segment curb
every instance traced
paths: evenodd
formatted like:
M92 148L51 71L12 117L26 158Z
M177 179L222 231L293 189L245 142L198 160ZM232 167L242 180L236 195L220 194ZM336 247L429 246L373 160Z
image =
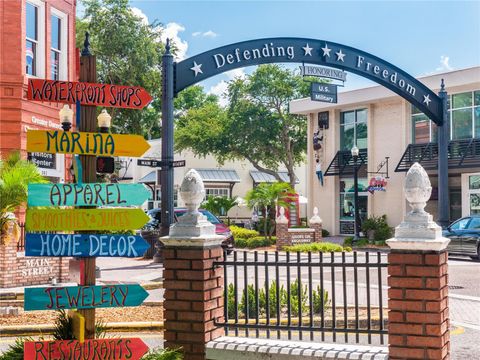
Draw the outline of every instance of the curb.
M20 326L16 325L0 327L0 337L7 337L11 335L24 336L28 336L42 334L52 334L56 326L49 324L39 324L37 325L24 325ZM156 322L118 322L106 323L104 326L107 331L129 332L130 331L144 331L148 330L155 331L162 331L164 328L164 321L158 321Z

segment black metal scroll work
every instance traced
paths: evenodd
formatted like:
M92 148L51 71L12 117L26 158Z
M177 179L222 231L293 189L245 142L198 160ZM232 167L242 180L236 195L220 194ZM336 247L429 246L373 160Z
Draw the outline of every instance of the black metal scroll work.
M338 151L325 172L324 176L329 176L338 175L342 176L347 175L354 175L355 169L355 164L350 150L346 150L342 151ZM367 149L359 149L359 155L356 166L360 168L368 163Z
M371 174L375 175L379 175L384 176L387 180L389 177L389 157L385 157L385 159L381 161L379 165L377 167L377 171L371 172L367 172L367 174L371 175ZM381 171L385 166L386 170L385 171Z
M276 38L258 39L232 44L208 51L182 61L176 64L175 75L175 94L187 87L213 76L236 68L269 63L282 63L289 62L318 64L348 71L369 79L393 91L418 108L437 124L442 125L442 99L418 80L404 71L388 62L371 54L351 47L336 43L322 40L302 38L286 38Z

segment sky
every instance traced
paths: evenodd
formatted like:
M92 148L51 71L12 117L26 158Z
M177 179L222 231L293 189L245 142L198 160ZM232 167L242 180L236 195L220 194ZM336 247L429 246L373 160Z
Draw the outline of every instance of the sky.
M354 47L375 55L397 66L414 76L419 76L480 65L480 0L472 1L286 1L192 1L130 0L136 14L151 22L158 19L165 27L164 35L173 39L179 49L179 60L225 45L236 42L267 37L303 37L331 41ZM220 95L226 88L225 81L252 71L252 68L244 68L213 77L200 83L206 91ZM370 81L349 73L343 91L373 85Z

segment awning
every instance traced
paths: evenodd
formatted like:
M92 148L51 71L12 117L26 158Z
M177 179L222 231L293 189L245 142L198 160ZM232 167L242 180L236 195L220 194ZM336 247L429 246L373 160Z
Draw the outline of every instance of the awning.
M152 171L140 179L139 179L138 183L142 183L146 184L151 183L156 183L156 170Z
M264 183L270 183L277 182L277 179L272 175L256 170L251 170L250 173L252 179L255 184ZM279 171L277 173L281 179L281 181L289 183L290 181L287 171ZM295 175L295 183L298 184L299 182L298 178Z
M240 178L235 170L221 169L195 169L199 174L204 182L213 183L238 183L241 181Z
M476 168L480 167L480 139L471 138L473 139L455 140L449 142L448 153L448 165L449 169L462 168ZM401 159L396 167L395 172L401 172L408 171L412 165L416 162L420 163L426 170L434 170L438 168L438 143L424 143L422 144L409 144L404 153Z
M341 175L339 176L350 175L354 175L355 163L352 155L350 150L345 150L343 151L338 151L333 159L327 168L324 174L326 176ZM359 149L359 155L356 166L362 166L367 165L368 159L367 153L367 149Z

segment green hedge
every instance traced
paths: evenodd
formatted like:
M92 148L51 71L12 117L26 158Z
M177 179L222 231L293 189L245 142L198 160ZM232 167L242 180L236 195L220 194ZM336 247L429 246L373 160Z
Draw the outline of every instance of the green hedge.
M276 237L272 236L271 240L267 239L264 238L266 237L260 236L255 236L257 237L247 238L248 239L240 238L235 238L235 247L240 248L247 248L251 249L261 247L265 247L273 245L276 243Z
M283 249L284 251L295 252L334 252L351 251L351 248L341 246L341 245L328 242L313 242L315 243L299 244L291 246L284 246Z
M233 225L229 227L233 235L235 240L238 238L239 239L248 239L252 238L257 237L260 235L258 231L255 230L251 230L240 227Z

